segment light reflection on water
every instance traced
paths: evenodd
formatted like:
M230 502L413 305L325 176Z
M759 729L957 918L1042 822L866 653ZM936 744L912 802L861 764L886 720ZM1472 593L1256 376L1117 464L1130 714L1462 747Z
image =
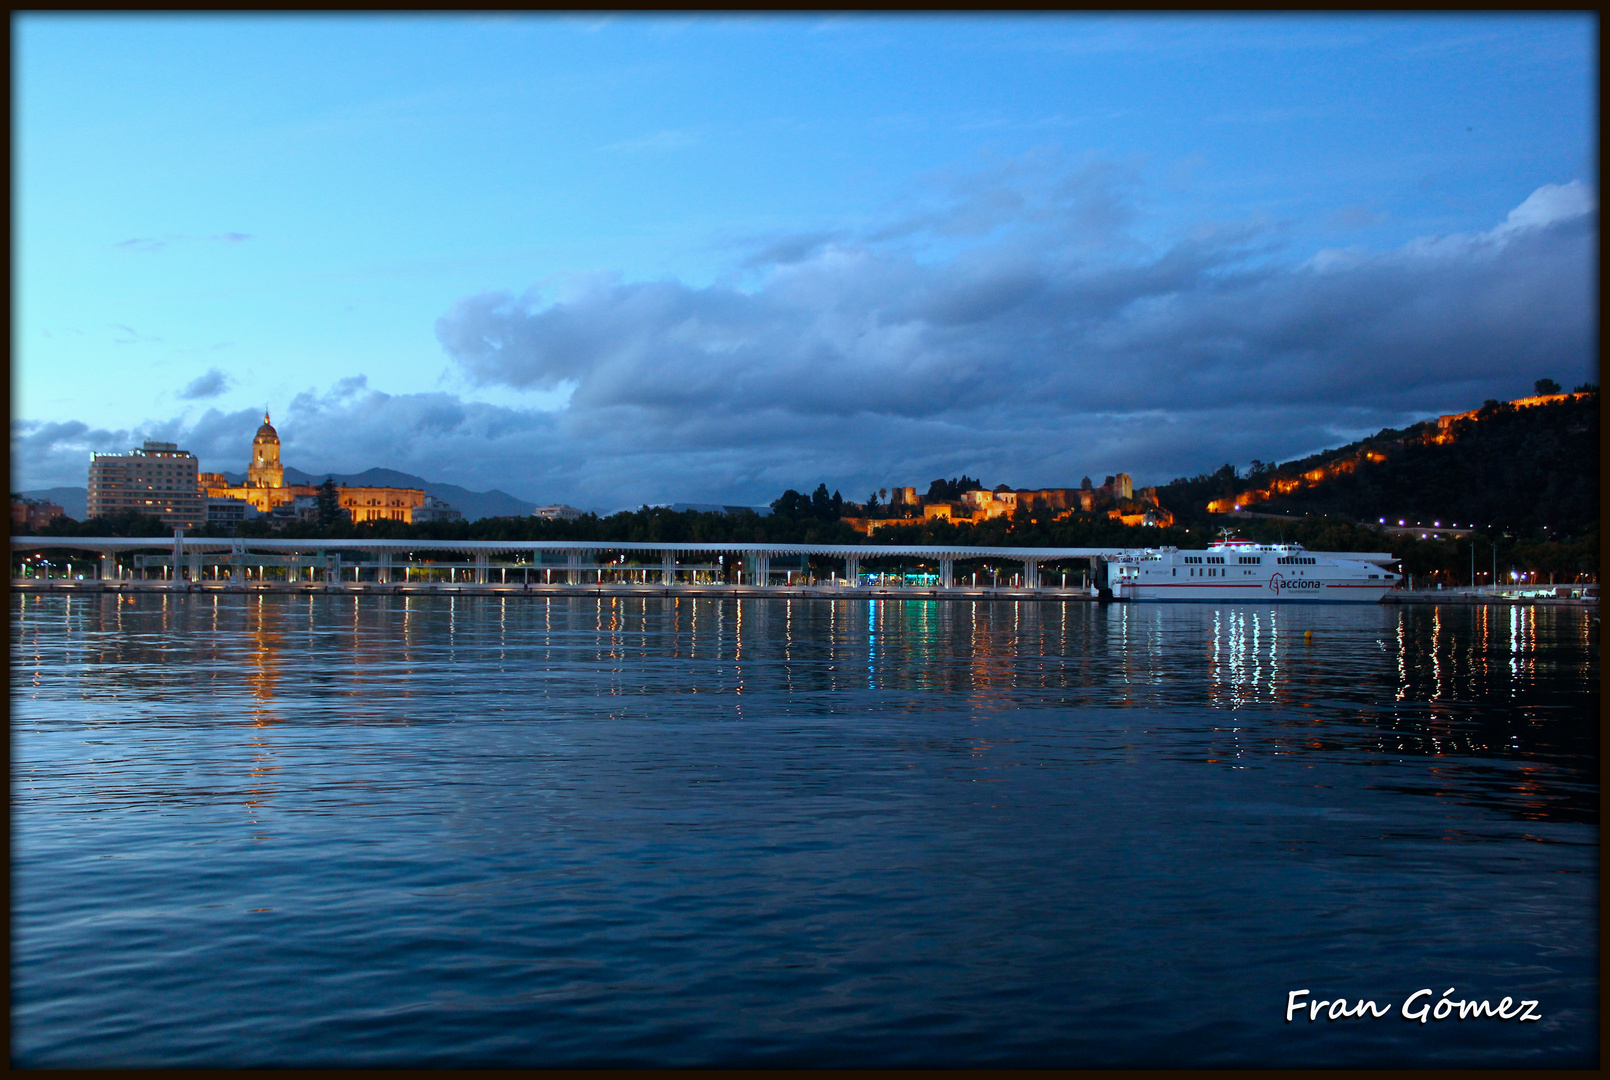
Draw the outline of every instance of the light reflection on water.
M1598 629L1582 609L1206 605L485 597L87 596L15 594L12 601L13 811L13 1060L23 1064L1117 1064L1580 1064L1596 1057ZM1297 986L1383 998L1454 983L1480 993L1540 996L1548 1022L1531 1026L1284 1025L1284 992Z

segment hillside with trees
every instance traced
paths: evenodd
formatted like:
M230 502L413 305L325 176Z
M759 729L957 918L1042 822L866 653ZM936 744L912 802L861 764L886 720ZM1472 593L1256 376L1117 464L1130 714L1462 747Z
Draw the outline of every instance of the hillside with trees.
M1523 407L1495 401L1442 429L1433 421L1398 430L1389 429L1335 450L1274 466L1256 462L1243 474L1228 465L1213 473L1174 481L1158 489L1159 499L1184 523L1205 525L1224 516L1209 512L1210 504L1291 516L1332 516L1363 523L1442 522L1538 540L1580 537L1597 532L1599 515L1599 397L1596 391L1565 400Z

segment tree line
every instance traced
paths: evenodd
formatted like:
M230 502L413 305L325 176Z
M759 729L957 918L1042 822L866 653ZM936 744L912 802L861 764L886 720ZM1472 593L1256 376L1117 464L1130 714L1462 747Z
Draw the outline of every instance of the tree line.
M260 522L249 522L238 530L195 530L189 536L281 537L303 539L392 539L566 541L693 543L825 544L863 546L871 558L881 546L929 544L968 547L1160 547L1201 548L1219 535L1222 517L1208 526L1130 527L1099 514L1075 514L1058 519L1029 505L1012 514L967 527L940 519L887 526L868 537L840 520L826 520L805 514L760 516L751 510L735 514L647 507L601 517L590 514L568 521L521 517L485 518L472 522L405 523L384 520L365 524L297 522L275 530ZM1599 573L1598 532L1562 539L1513 536L1487 529L1460 539L1424 539L1333 516L1313 515L1289 520L1239 519L1233 522L1236 534L1261 543L1299 543L1310 550L1388 552L1399 556L1403 572L1419 582L1468 583L1473 544L1475 567L1484 583L1495 558L1501 575L1515 569L1567 581ZM130 513L82 522L61 518L38 532L50 536L171 537L173 531L157 518Z

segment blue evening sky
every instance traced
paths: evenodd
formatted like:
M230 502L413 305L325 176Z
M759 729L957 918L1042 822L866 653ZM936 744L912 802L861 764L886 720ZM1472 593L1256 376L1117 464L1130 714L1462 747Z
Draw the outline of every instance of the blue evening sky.
M241 470L262 409L272 409L289 463L310 472L384 466L532 499L603 508L676 500L759 502L823 480L856 499L872 488L966 473L1014 485L1069 484L1125 469L1147 484L1233 462L1286 459L1375 429L1526 392L1538 377L1597 382L1597 23L1590 16L685 18L24 16L13 17L13 488L84 484L89 451L124 451L143 437L178 438L210 469Z

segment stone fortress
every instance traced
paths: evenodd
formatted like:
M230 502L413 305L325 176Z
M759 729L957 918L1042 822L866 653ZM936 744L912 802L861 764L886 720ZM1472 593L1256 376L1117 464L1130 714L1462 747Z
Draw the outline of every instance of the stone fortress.
M1105 512L1108 518L1129 525L1169 526L1173 523L1173 514L1160 506L1155 487L1135 489L1128 473L1106 477L1101 487L1030 489L1009 489L1005 484L993 490L980 488L963 491L956 500L920 498L915 487L892 487L880 517L844 517L852 527L869 535L879 529L921 521L945 520L957 525L970 525L1016 514L1020 505L1058 520L1076 513Z

